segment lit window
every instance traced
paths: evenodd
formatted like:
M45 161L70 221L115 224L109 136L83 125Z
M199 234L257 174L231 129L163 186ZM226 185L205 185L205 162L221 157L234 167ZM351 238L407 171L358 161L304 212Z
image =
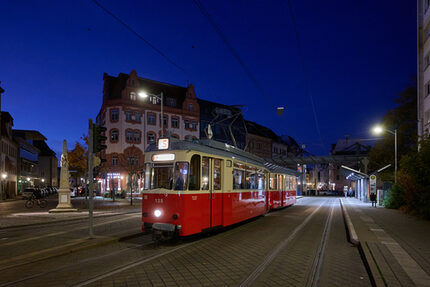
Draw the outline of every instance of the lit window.
M133 102L134 101L137 99L137 96L135 92L131 92L130 94L130 98Z

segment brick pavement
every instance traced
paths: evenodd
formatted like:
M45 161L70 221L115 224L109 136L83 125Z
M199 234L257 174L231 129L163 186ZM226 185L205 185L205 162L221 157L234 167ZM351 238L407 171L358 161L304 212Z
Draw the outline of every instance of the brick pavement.
M112 275L90 284L88 286L238 286L257 267L276 244L290 235L293 230L303 222L303 216L317 207L306 204L320 199L305 199L304 205L298 204L293 207L278 211L232 229L195 242L191 245L176 252ZM253 284L255 286L304 286L319 243L319 239L329 210L322 208L292 242L286 246ZM348 276L344 274L336 280L344 286L354 285L348 284L351 280L361 282L354 286L367 286L368 282L356 276ZM356 251L347 252L349 259L344 259L341 263L356 264L361 264L357 250L352 249ZM331 232L345 234L344 228L341 223L341 219L337 219ZM355 270L352 274L361 274L363 267L359 269L355 266L350 266ZM331 253L338 242L332 241L329 248ZM333 261L330 267L336 269L336 265ZM350 248L344 237L344 244ZM342 216L337 212L336 217ZM334 270L333 277L337 274ZM329 281L329 285L335 281Z
M430 244L430 222L419 219L402 213L396 210L391 210L380 207L374 208L368 204L362 203L355 199L347 199L342 201L344 202L356 231L364 254L369 265L377 286L430 286Z

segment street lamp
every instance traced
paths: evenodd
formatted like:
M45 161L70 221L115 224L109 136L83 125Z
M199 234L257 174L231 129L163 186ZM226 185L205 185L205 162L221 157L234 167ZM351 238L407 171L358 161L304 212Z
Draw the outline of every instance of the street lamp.
M153 94L149 94L144 91L140 91L138 94L139 97L144 99L150 96L157 97L155 98L160 99L161 103L161 137L165 136L164 135L164 124L163 107L163 92L162 92L158 95Z
M394 134L395 143L394 141L395 149L395 172L394 176L395 184L397 181L397 165L398 167L397 160L397 129L393 129L395 130L393 131L386 129L379 125L376 125L373 129L373 133L377 135L378 135L384 132L385 131L391 133L393 136Z
M6 174L5 172L1 174L2 179L5 180L7 177L7 172Z

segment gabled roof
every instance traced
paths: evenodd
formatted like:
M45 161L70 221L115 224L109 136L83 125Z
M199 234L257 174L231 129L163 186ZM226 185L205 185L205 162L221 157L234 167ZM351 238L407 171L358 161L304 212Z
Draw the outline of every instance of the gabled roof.
M251 121L245 120L248 133L256 135L263 137L266 137L276 141L278 140L278 136L270 129L268 128Z
M143 90L149 94L153 94L158 95L163 91L164 98L176 98L176 108L182 108L182 104L186 97L187 88L167 83L159 82L154 80L138 77L134 87L138 90ZM106 99L110 100L113 99L121 99L122 92L126 87L128 78L131 76L127 74L121 73L117 77L111 76L105 73L104 75L105 87L104 85Z

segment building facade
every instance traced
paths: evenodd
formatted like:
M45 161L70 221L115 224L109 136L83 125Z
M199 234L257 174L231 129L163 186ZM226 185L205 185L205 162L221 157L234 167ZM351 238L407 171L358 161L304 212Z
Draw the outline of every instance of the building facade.
M126 190L130 180L129 175L143 169L145 149L163 135L177 138L181 140L194 140L199 139L200 131L200 109L192 83L187 87L183 87L138 77L136 71L132 70L130 74L120 73L117 77L104 74L103 103L97 118L97 124L106 128L106 143L107 149L102 153L102 157L106 159L100 169L99 187L102 192L116 192ZM161 119L161 95L163 99L163 119ZM143 187L143 182L139 181L137 185L139 190ZM144 98L139 95L143 92L149 96Z
M13 136L15 140L19 145L18 182L18 190L23 190L27 187L32 186L42 187L51 186L58 187L57 170L58 160L54 151L50 149L46 142L47 138L38 131L32 130L13 130Z
M418 13L417 17L418 21L417 34L418 38L417 69L418 69L417 74L418 75L417 82L417 87L418 91L417 95L418 127L418 135L420 139L425 135L429 136L430 126L430 53L430 0L418 0L417 3L418 7L417 8Z
M245 122L240 108L233 106L229 106L200 99L197 99L200 107L200 138L203 139L208 138L208 126L211 125L212 139L223 142L241 149L245 149L246 143L246 131Z
M18 147L17 143L13 140L12 131L13 123L13 119L11 115L7 112L1 112L1 136L0 169L1 173L0 174L0 200L15 198L17 194L17 188L16 190L17 180L17 173L18 151Z

